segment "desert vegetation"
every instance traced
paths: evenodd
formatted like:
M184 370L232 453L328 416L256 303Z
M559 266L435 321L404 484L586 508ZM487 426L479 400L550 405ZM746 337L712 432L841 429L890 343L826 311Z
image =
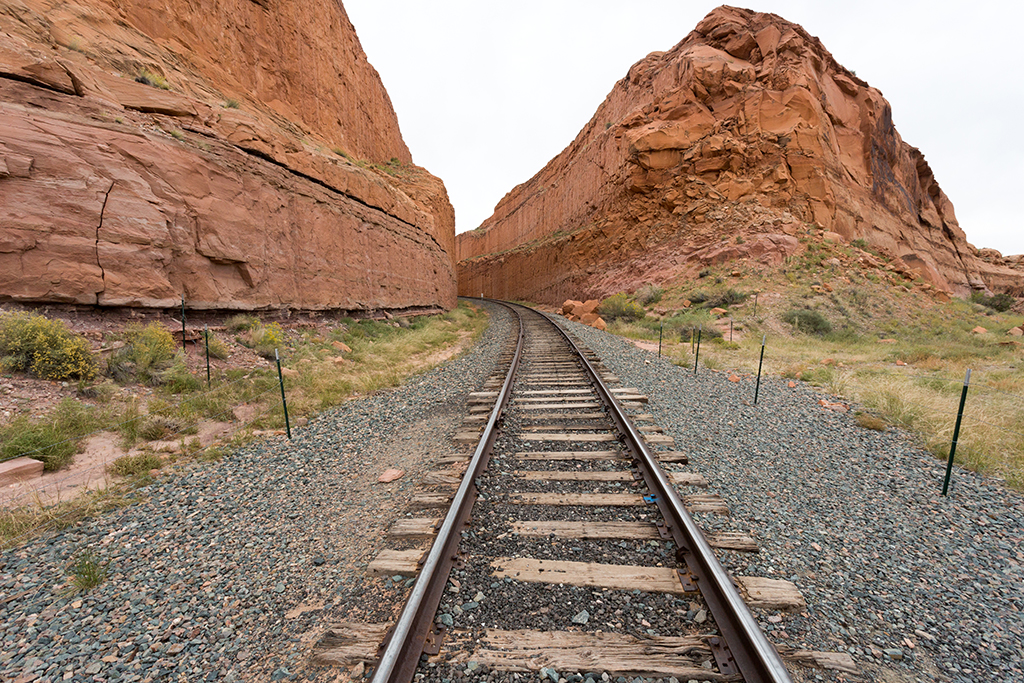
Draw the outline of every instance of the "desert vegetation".
M123 485L48 507L32 504L0 512L0 542L6 543L32 529L53 526L114 505L136 486L150 480L153 471L197 458L216 459L257 432L285 428L276 364L272 360L275 349L280 353L291 426L346 399L400 384L409 376L431 368L480 335L487 324L487 314L465 303L445 314L384 321L347 319L321 324L284 325L251 315L232 316L218 329L204 331L186 352L162 322L132 323L104 335L99 350L91 351L89 341L60 321L26 313L0 314L0 354L3 378L58 377L72 393L44 412L29 404L0 422L0 461L25 455L43 462L46 472L66 469L89 438L101 434L113 435L124 454L105 464L106 472L121 478ZM227 435L207 444L199 439L203 424L224 424ZM211 371L208 385L204 358L207 338L210 344ZM48 346L45 362L36 362L37 345Z
M854 404L858 424L869 430L897 426L909 430L938 458L947 458L966 369L973 371L956 458L959 464L1006 480L1013 487L1024 490L1024 345L1008 331L1024 323L1024 315L1011 296L979 293L968 300L946 300L922 280L894 271L886 255L869 251L867 243L835 244L811 233L801 239L803 250L778 267L757 265L738 272L735 264L704 269L699 276L658 283L665 290L659 303L644 305L644 316L618 317L609 323L609 331L632 339L655 341L662 335L664 352L686 368L693 366L692 331L701 327L703 342L699 361L707 368L756 374L762 337L766 338L765 373L807 382ZM622 292L621 299L640 303L640 296Z

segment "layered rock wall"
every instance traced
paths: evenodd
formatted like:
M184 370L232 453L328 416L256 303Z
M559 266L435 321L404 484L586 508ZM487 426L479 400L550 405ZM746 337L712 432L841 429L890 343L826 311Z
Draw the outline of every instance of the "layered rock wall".
M478 230L458 236L460 292L559 302L568 296L602 296L697 269L727 253L725 246L741 240L750 245L732 256L778 262L792 251L788 238L814 230L834 232L849 240L862 239L901 258L937 289L962 294L985 287L978 262L956 220L952 204L940 188L921 152L903 142L893 125L891 108L879 92L837 63L816 38L778 16L720 6L672 51L650 54L619 81L574 142L529 181L513 189Z
M412 163L386 92L365 57L340 2L277 3L240 0L106 2L98 0L71 2L13 0L0 11L0 297L13 300L165 307L181 300L194 308L413 309L448 307L454 305L454 216L442 182Z

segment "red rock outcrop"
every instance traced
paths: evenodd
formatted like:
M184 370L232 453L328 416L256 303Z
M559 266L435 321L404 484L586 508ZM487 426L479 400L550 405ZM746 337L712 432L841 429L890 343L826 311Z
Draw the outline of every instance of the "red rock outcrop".
M135 0L10 0L0 11L0 299L109 305L172 307L183 294L193 308L412 309L451 307L454 303L454 215L442 182L412 163L387 93L365 56L340 1L281 3L251 0Z
M835 232L846 240L861 239L900 258L937 289L962 294L985 287L979 261L968 246L950 202L940 188L921 152L903 142L893 125L890 106L880 92L837 63L816 37L778 16L722 6L712 12L673 50L650 54L619 81L575 140L530 180L512 190L477 230L457 236L460 292L557 303L572 295L599 297L695 271L704 265L737 259L779 262L800 248L797 238L810 230Z

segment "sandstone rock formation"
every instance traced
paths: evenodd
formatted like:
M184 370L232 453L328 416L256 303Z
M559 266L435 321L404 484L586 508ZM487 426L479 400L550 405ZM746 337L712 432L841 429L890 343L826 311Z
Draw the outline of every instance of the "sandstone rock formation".
M880 92L837 63L816 37L778 16L722 6L712 12L673 50L649 54L618 82L578 137L533 178L509 192L479 229L457 236L460 292L556 303L575 294L597 297L692 273L705 265L739 259L777 264L801 248L797 238L811 230L835 233L837 239L862 240L899 258L939 290L961 294L985 287L981 263L970 250L947 196L942 192L921 152L902 141L894 126L890 106Z
M427 309L454 305L454 215L442 182L412 163L387 93L365 56L340 2L329 0L289 3L244 0L212 0L204 3L146 0L9 0L0 10L0 299L157 307L174 306L183 294L192 308Z

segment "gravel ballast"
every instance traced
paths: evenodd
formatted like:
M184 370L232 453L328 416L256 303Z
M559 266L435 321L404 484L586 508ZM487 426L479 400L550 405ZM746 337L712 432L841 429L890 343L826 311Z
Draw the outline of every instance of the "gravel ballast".
M307 665L321 627L334 620L386 621L393 617L407 588L407 580L367 579L365 566L386 544L385 529L404 512L413 490L436 457L461 451L451 442L466 408L466 394L480 387L493 369L514 325L504 309L491 306L493 324L467 353L394 389L348 402L293 430L294 440L272 437L246 446L217 463L192 465L139 491L141 501L3 553L0 560L0 679L20 681L204 681L335 680L337 670ZM68 594L67 581L72 560L87 551L108 568L107 580L87 593ZM390 466L405 469L405 475L391 484L377 483L377 476Z
M387 544L383 531L405 511L414 488L437 456L463 451L450 442L466 409L466 393L478 389L491 372L512 328L508 315L495 308L493 325L469 353L390 391L346 403L294 431L295 439L273 438L247 446L216 464L199 464L142 490L143 501L3 553L0 574L0 677L21 681L274 680L334 681L338 670L309 666L308 657L324 624L340 619L379 623L393 618L408 587L408 577L367 580L365 566ZM949 498L939 496L943 465L898 431L874 432L858 427L851 416L823 409L814 390L768 377L762 380L759 406L751 406L753 381L728 382L728 374L683 368L592 328L561 321L623 381L650 396L645 408L698 470L730 505L731 516L696 515L708 528L750 532L763 548L760 554L723 553L723 561L734 572L795 581L809 604L804 614L756 613L772 640L796 647L851 653L870 681L1024 681L1024 498L992 480L957 469ZM541 610L540 590L597 624L644 617L656 633L670 631L672 619L692 620L691 605L675 599L605 597L595 610L595 591L538 588L528 593L469 568L458 600L446 596L449 610L484 593L474 614L480 626L498 617L499 606L525 599ZM110 565L107 580L87 594L65 593L69 562L86 549ZM620 552L614 543L571 544L568 551L584 557ZM389 467L405 468L405 476L390 484L378 484L375 477ZM518 514L495 499L489 523ZM485 669L467 674L439 665L437 678L478 677ZM809 679L840 680L836 673L809 671ZM514 680L538 680L534 674L515 674ZM664 549L651 546L648 552L655 561ZM549 628L572 627L563 618Z
M956 467L949 497L940 496L944 465L918 446L913 437L894 429L882 433L858 427L851 413L839 413L819 406L820 393L799 382L794 389L778 378L762 378L758 406L752 406L754 379L730 382L728 372L678 367L615 336L559 319L580 341L596 353L610 370L651 397L647 409L675 440L675 449L689 454L691 464L730 505L731 516L697 515L706 528L752 532L763 550L757 555L725 553L723 561L735 573L787 579L797 584L807 601L806 617L785 615L777 624L758 617L773 641L816 650L849 652L870 679L882 681L1024 681L1024 497L993 480Z

